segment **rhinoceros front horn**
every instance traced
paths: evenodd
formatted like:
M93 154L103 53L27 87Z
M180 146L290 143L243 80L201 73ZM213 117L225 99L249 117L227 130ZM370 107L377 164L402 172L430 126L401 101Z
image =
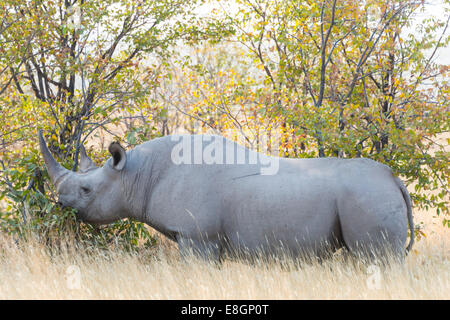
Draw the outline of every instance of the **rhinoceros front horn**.
M51 154L43 137L42 132L43 131L39 130L39 141L41 152L43 156L49 175L54 185L57 186L59 183L62 177L67 174L71 172L70 171L64 168L55 160Z

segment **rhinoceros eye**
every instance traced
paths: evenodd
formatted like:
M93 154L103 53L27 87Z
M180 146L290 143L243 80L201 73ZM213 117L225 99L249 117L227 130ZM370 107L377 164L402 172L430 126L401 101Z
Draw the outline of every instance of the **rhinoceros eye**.
M81 187L82 192L85 194L89 194L91 192L90 188L86 187Z

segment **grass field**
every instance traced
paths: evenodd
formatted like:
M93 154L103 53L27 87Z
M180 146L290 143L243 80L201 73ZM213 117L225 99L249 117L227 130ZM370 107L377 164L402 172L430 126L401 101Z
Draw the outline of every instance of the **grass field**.
M450 233L431 212L415 212L415 221L423 224L423 229L427 237L418 241L403 265L394 264L384 270L352 261L345 261L340 254L320 264L315 262L300 265L289 260L252 264L235 261L226 261L220 266L193 259L186 261L180 260L175 245L165 241L149 255L141 256L115 251L88 250L71 245L56 254L34 241L19 245L7 237L0 237L0 299L450 299Z
M0 234L0 299L446 299L450 299L450 230L442 225L442 217L435 217L435 211L426 212L415 209L414 214L415 225L419 225L426 236L417 241L403 264L393 264L385 270L353 261L345 261L341 253L320 264L316 262L299 265L289 260L255 264L227 260L219 266L192 259L181 262L175 244L162 238L157 247L145 255L128 254L118 250L105 251L88 249L70 244L65 249L56 253L43 245L33 241L19 245L7 236ZM447 134L439 138L446 144Z

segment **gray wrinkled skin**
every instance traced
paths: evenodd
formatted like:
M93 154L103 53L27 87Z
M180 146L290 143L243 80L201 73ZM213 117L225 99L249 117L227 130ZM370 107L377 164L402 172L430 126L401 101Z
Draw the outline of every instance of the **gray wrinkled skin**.
M113 143L109 149L112 155L103 167L97 168L87 156L82 147L79 173L71 172L59 166L48 151L45 141L40 133L41 150L52 180L57 187L60 204L77 209L79 218L89 223L104 224L123 218L132 217L151 226L179 244L181 254L192 252L218 260L224 253L275 254L280 250L295 256L305 252L320 257L341 247L345 247L351 252L373 257L391 252L400 257L404 256L408 225L413 230L410 199L407 190L399 179L394 177L389 167L368 159L345 159L331 158L309 159L291 159L279 158L279 172L274 175L259 175L261 164L212 164L174 164L171 160L171 152L176 142L167 137L152 140L126 152L119 144ZM412 246L412 238L407 249Z

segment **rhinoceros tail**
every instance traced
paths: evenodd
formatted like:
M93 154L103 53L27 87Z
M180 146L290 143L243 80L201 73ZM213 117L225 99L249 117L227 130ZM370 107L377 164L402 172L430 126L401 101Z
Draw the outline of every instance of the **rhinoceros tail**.
M411 199L409 193L407 189L401 180L397 177L395 177L396 182L400 189L407 207L407 215L410 233L410 240L408 245L406 248L406 253L408 253L411 249L414 243L414 225L412 212Z

